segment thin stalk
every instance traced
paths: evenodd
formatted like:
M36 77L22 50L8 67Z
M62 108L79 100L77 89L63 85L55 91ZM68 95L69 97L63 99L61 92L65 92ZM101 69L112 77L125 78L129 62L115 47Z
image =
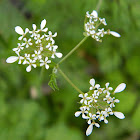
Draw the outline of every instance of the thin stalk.
M45 67L42 67L40 74L40 81L39 81L41 85L43 79L43 75Z
M103 0L99 0L99 1L96 7L96 11L98 12L100 8L102 1Z
M75 86L69 78L64 74L62 70L58 67L58 70L60 73L64 78L75 90L81 94L84 94L79 88Z
M79 48L82 43L89 37L87 36L83 38L71 51L62 59L57 63L59 64L61 63L68 58L75 50Z

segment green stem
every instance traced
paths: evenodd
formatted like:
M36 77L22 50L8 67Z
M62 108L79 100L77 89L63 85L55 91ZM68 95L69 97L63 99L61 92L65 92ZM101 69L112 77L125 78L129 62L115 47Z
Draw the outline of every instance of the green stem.
M40 74L40 81L39 81L41 85L43 79L43 75L45 67L42 67Z
M58 69L60 73L64 78L75 90L81 94L84 94L79 88L75 86L69 78L64 74L62 70L58 67Z
M99 1L96 7L96 11L98 12L100 8L102 1L103 0L99 0Z
M68 58L75 50L79 48L82 43L89 37L87 36L83 38L71 51L62 59L57 63L59 64L61 63Z

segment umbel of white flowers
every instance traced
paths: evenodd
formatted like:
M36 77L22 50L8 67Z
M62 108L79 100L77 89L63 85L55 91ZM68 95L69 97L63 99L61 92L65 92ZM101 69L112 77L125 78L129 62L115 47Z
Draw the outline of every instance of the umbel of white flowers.
M86 135L88 136L92 133L93 127L93 126L100 127L100 126L96 121L96 120L100 121L104 121L104 123L108 123L107 117L109 117L109 115L114 115L118 118L120 119L124 119L125 117L123 113L116 111L113 110L114 106L115 108L115 103L119 103L120 101L114 97L113 96L113 95L122 91L125 89L126 85L125 83L121 83L121 84L117 86L117 87L113 92L113 88L111 87L109 87L109 83L107 83L105 84L105 88L101 88L99 84L95 84L95 80L93 79L92 78L89 82L91 86L89 89L89 92L83 94L79 94L79 97L83 99L80 100L81 108L80 106L80 111L77 111L75 114L76 117L80 116L80 114L82 114L82 118L87 120L87 122L89 125L86 131Z
M106 32L104 29L105 28L99 29L100 24L101 25L102 24L106 26L107 24L105 18L100 18L99 19L98 14L94 9L90 15L88 10L86 13L85 22L84 26L85 30L84 35L86 36L90 36L97 41L101 41L100 42L102 41L100 38L107 34L109 35L110 34L116 37L120 37L120 34L116 32L112 31L109 30L109 28Z
M51 62L50 58L51 59L54 59L56 55L56 57L60 58L62 57L62 53L57 52L58 45L55 45L55 42L53 38L57 36L57 33L54 34L54 36L50 30L49 32L48 29L49 28L45 28L46 24L46 20L45 19L41 22L40 27L41 28L37 30L37 27L34 23L32 26L33 30L31 31L27 28L25 29L25 33L24 31L20 26L16 26L15 29L15 31L21 36L18 38L19 42L16 48L13 48L13 50L16 54L16 56L11 56L5 61L8 63L13 63L18 60L18 64L23 64L23 65L27 64L28 65L26 69L27 72L30 72L32 67L35 68L38 66L43 67L41 66L45 66L46 69L49 69L49 65ZM47 33L48 30L48 35Z

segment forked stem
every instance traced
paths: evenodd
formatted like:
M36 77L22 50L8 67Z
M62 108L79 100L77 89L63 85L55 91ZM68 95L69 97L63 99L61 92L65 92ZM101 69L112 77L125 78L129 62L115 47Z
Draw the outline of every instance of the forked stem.
M61 63L69 57L75 50L79 48L82 43L89 37L87 36L83 38L71 51L64 57L63 56L63 60L62 58L58 63L59 65Z
M72 82L64 73L59 67L58 65L57 69L58 67L58 70L63 77L75 90L81 94L84 94L79 88L72 83Z

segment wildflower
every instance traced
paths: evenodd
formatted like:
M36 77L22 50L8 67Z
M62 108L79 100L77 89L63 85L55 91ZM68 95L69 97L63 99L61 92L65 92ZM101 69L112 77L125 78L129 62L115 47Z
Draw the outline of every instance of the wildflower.
M108 34L108 35L110 34L116 37L120 37L120 34L116 32L112 31L109 30L109 29L106 31L104 31L104 28L100 29L99 28L99 27L102 23L105 27L107 24L105 18L100 18L99 19L98 14L94 9L90 15L88 10L86 13L85 23L84 25L85 29L85 33L84 31L85 36L90 36L97 41L101 42L102 41L101 38L105 36L104 35Z
M48 34L47 34L48 28L44 27L46 26L46 19L42 20L40 25L40 29L37 29L37 25L33 24L32 25L33 30L31 31L27 28L26 28L24 33L23 29L19 26L16 26L15 29L16 32L20 35L19 40L18 46L17 48L13 48L13 50L16 54L18 56L11 56L5 61L8 63L13 63L17 61L18 61L18 64L22 64L24 65L28 64L27 68L26 69L27 72L30 72L32 68L37 68L35 67L40 66L41 67L45 65L45 69L49 69L50 66L49 65L52 61L48 59L54 59L56 55L56 57L61 58L63 53L57 52L58 47L59 46L55 45L54 37L58 36L56 32L53 36L51 31L48 32ZM44 33L45 31L45 35ZM54 66L54 63L53 64Z
M82 114L82 118L85 119L89 118L85 115L86 113L87 115L88 111L86 111L86 106L82 106L84 107L80 107L80 110L82 111L77 111L75 114L76 117L80 116L80 114Z
M34 60L28 59L30 60L25 63L30 65L26 68L27 73L28 72L30 72L31 70L32 65L35 69L37 65L35 63L37 62Z
M85 95L81 94L79 94L79 98L80 97L84 99L81 99L80 103L81 103L85 102L83 103L87 105L87 100L89 100L91 98L86 96L88 96L88 93L83 94Z
M48 63L51 63L51 60L48 60L48 56L47 58L46 56L45 61L44 60L40 60L41 64L40 62L40 66L46 65L44 66L46 67L44 68L49 69L49 67Z
M23 29L19 26L17 26L16 25L15 30L19 35L22 35L17 39L21 40L22 40L22 38L30 31L28 30L30 29L26 28L24 33Z
M95 85L95 80L93 79L91 79L89 83L91 84L90 90L92 90L96 88L97 88L97 89L101 86L98 84Z
M113 93L113 88L111 87L109 87L109 83L108 81L105 85L105 88L101 88L99 84L95 84L95 79L91 78L89 82L91 86L89 89L89 92L83 94L79 94L79 98L80 96L82 98L80 102L82 104L80 108L81 111L77 111L75 114L76 118L77 117L82 113L82 118L87 120L87 122L89 125L89 126L86 131L86 134L87 136L91 134L94 125L97 127L101 126L96 122L96 120L100 121L104 121L105 124L109 123L108 122L107 117L114 114L117 118L122 119L126 118L125 117L123 113L115 111L112 109L115 107L115 103L119 103L119 100L114 97L111 97L115 94L114 93L120 92L124 90L126 86L127 85L123 83L118 86Z

